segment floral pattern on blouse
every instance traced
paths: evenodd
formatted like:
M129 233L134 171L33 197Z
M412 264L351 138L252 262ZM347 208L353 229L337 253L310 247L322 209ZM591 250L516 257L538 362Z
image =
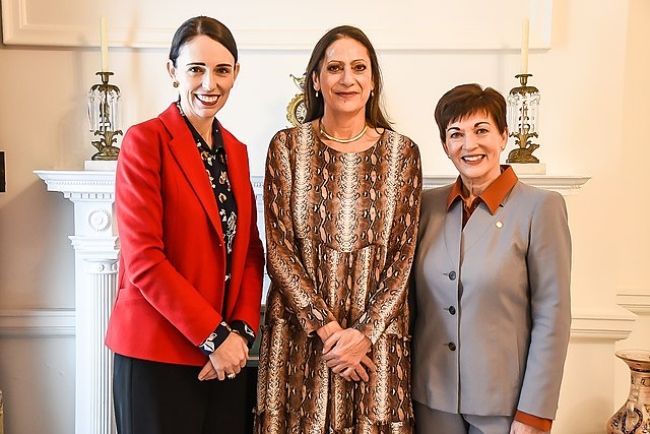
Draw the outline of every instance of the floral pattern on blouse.
M223 231L226 250L226 265L225 292L228 292L231 273L231 258L237 227L237 209L228 174L226 153L223 140L217 119L213 119L212 128L213 145L211 149L183 112L181 106L177 102L177 107L185 120L192 134L202 160L217 203ZM231 325L223 321L198 347L207 355L213 352L228 336L232 332L238 333L246 339L250 347L255 339L255 334L248 325L241 321L234 321Z

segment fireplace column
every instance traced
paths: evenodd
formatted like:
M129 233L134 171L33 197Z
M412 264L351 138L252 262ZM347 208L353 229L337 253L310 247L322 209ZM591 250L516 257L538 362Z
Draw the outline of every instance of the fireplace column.
M36 171L37 175L46 183L49 191L58 191L74 203L74 235L70 236L75 255L75 335L75 434L114 434L115 428L112 400L112 354L104 344L104 337L111 308L116 293L119 244L114 217L114 171Z

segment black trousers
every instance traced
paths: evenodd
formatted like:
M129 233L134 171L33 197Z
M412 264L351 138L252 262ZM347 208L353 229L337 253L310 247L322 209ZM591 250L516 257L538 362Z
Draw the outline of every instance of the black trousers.
M115 354L114 359L114 377L113 382L115 411L118 434L247 434L252 433L254 395L256 380L256 372L251 368L244 369L235 379L220 381L216 380L202 381L197 380L200 367L176 365L142 360Z

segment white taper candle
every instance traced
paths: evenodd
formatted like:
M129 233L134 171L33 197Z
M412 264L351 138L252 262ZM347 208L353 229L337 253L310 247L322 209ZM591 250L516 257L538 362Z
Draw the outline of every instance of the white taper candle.
M100 22L100 32L101 54L101 71L105 72L109 71L108 60L108 46L107 23L106 16L102 16Z
M521 74L528 74L528 56L529 34L529 19L526 17L523 22L522 27L521 57Z

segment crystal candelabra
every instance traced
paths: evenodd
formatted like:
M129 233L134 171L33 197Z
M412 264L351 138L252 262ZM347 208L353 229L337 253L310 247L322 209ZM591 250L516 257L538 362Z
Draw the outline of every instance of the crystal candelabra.
M540 95L539 91L536 87L527 85L528 78L533 74L518 74L514 76L520 80L520 86L513 88L510 92L508 98L508 121L510 132L510 137L514 137L516 146L509 154L507 159L507 163L539 163L539 159L532 154L540 145L532 142L532 138L538 138L538 118Z
M96 84L91 87L88 97L88 114L90 125L90 130L97 139L90 142L99 151L92 156L92 160L116 160L119 153L119 148L113 145L117 142L117 136L122 135L122 131L118 129L119 116L118 115L120 92L119 88L113 84L109 84L109 77L114 73L105 71L95 73L101 77L101 84Z

